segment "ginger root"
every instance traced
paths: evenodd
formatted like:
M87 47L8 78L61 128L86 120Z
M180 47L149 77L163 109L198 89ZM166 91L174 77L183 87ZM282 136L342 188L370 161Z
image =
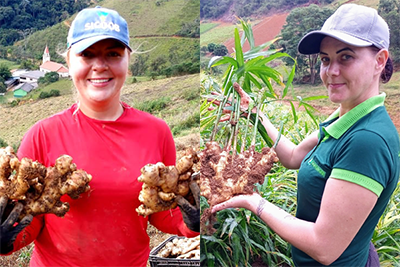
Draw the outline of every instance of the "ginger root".
M189 259L200 259L200 235L192 238L183 238L185 237L178 238L174 238L166 243L165 244L158 253L157 256L165 258Z
M12 201L17 201L23 204L24 207L20 215L20 219L29 214L34 216L45 213L52 213L59 217L63 217L69 209L69 204L60 200L61 196L66 194L74 199L78 199L79 195L90 190L90 186L88 184L93 177L82 170L77 170L76 166L72 161L72 157L65 155L59 157L55 162L55 166L47 168L38 162L27 158L22 158L20 162L10 146L5 148L0 148L0 196L6 196Z
M240 154L233 155L228 151L221 148L217 142L208 142L205 149L201 151L199 156L201 165L200 169L201 179L200 185L201 195L207 199L211 209L204 210L201 220L202 229L212 231L212 222L207 228L206 223L212 219L210 212L212 207L231 198L236 195L251 194L254 192L254 184L258 183L262 184L266 175L271 169L274 163L279 160L273 148L264 147L261 153L256 152L253 147Z
M193 197L191 194L189 185L192 179L196 179L196 177L192 177L195 171L193 167L198 161L197 153L191 148L189 148L184 156L179 159L175 166L165 166L163 163L159 162L155 164L146 164L141 170L142 175L138 177L138 182L143 182L142 189L139 195L139 200L142 204L136 209L137 213L142 216L147 216L156 212L163 211L175 208L177 205L175 199L177 195L181 195L193 203Z

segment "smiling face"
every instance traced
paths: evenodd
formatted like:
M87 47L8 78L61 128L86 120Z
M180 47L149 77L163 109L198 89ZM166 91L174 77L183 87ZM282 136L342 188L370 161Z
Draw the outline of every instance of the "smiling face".
M116 107L120 105L120 92L126 78L128 70L130 55L125 46L119 42L113 39L105 39L94 44L82 52L77 54L70 51L68 58L68 64L71 77L78 92L80 107L84 109L106 109L112 107Z
M346 44L336 39L330 37L326 37L321 41L320 52L321 65L320 70L320 75L323 82L328 91L328 95L331 101L341 105L341 114L343 114L369 98L375 95L379 94L379 76L386 62L387 56L386 51L382 50L377 53L370 47L357 47Z

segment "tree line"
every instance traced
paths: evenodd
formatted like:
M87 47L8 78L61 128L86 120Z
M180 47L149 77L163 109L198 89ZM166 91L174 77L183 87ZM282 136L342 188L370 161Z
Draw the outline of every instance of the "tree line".
M307 3L322 4L328 4L334 1L332 0L201 0L200 5L200 15L201 19L215 19L225 14L228 10L232 9L232 14L228 15L235 15L243 18L253 16L265 15L275 10L291 9L293 6L297 6L302 5Z
M33 32L37 31L58 23L66 19L76 12L88 6L90 1L91 0L37 0L33 1L25 0L0 0L0 45L6 46L11 45L17 41L22 39Z
M317 54L311 55L302 55L297 52L297 46L302 36L311 31L320 29L327 18L332 15L335 10L326 7L322 8L317 5L313 4L306 7L299 7L292 10L286 19L286 23L280 33L281 40L276 45L291 56L297 59L296 81L299 83L309 83L314 84L318 82L319 76L319 62ZM389 47L390 56L395 66L395 70L400 70L400 5L398 0L380 0L378 8L378 12L387 22L390 29L390 49ZM293 61L289 59L284 59L288 65L292 65Z

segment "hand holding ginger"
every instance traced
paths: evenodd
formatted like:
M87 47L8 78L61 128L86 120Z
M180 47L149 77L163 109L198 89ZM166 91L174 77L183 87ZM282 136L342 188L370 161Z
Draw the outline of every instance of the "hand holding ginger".
M17 200L19 204L22 204L23 208L20 213L19 220L29 214L33 216L45 213L52 213L60 217L64 216L69 209L69 204L60 200L61 196L67 194L75 200L81 194L90 190L89 183L92 178L91 175L82 170L77 170L76 166L72 161L72 157L65 155L59 157L56 161L54 167L47 168L38 162L27 158L23 158L19 161L12 148L9 147L0 149L0 196L4 196L12 200Z
M147 216L156 212L168 210L177 207L176 197L181 196L187 199L192 203L194 199L189 186L194 172L193 165L199 161L196 152L192 149L188 149L187 154L178 160L176 166L166 166L162 163L150 164L145 165L141 170L141 176L137 178L139 182L143 182L142 189L139 195L139 199L142 204L136 210L140 216Z

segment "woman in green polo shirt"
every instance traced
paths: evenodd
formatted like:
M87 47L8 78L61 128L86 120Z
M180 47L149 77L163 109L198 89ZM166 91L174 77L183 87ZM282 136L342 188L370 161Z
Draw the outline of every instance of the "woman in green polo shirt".
M321 64L320 74L331 101L339 104L339 109L320 125L320 130L306 138L299 145L295 145L286 138L282 138L276 149L281 162L287 168L299 168L298 181L298 205L296 217L292 216L264 199L258 194L239 196L214 207L213 212L232 207L244 207L254 212L278 234L293 245L292 253L295 266L379 266L379 258L370 240L374 230L397 184L399 176L399 136L384 106L385 94L379 92L380 81L387 82L390 78L393 68L388 52L389 44L389 30L387 24L377 13L375 9L352 4L346 4L341 6L324 24L321 30L308 33L300 42L298 48L299 52L305 54L319 53ZM279 133L261 112L262 122L271 138L275 141Z

